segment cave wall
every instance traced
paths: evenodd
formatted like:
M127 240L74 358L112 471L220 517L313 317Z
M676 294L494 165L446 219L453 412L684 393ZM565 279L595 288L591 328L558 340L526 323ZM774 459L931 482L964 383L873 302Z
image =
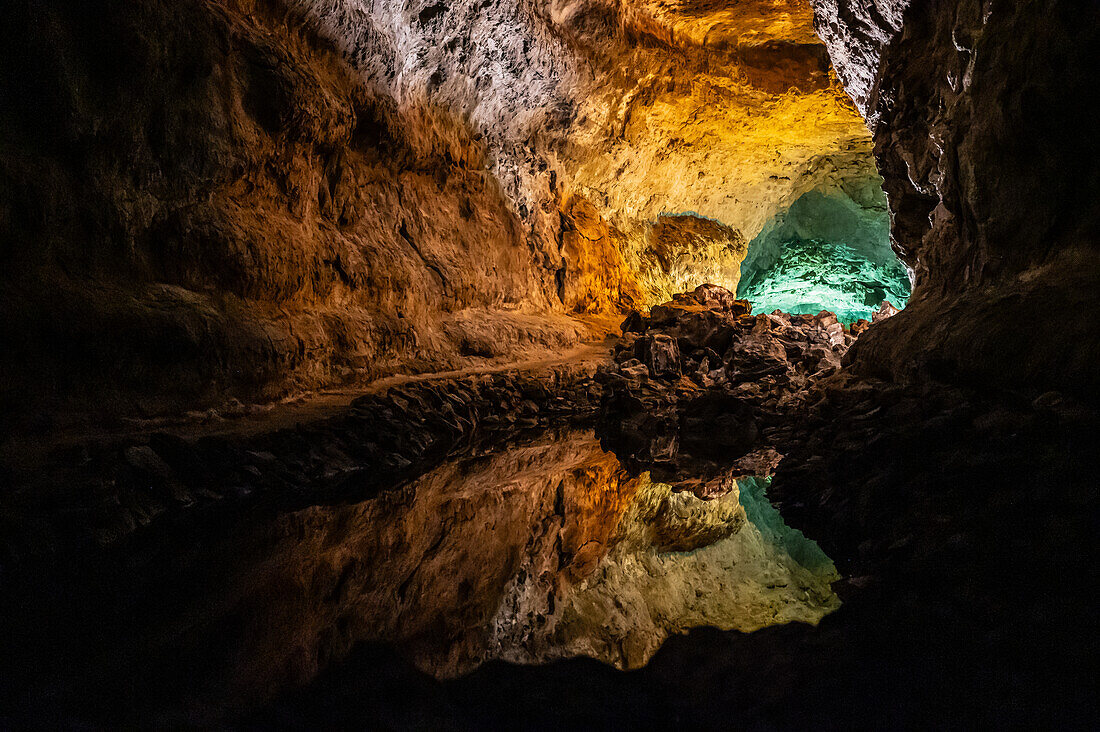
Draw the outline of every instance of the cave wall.
M816 315L823 310L833 312L842 323L853 323L860 319L871 320L884 301L903 308L911 290L909 275L890 245L890 219L886 197L872 160L858 155L843 161L831 158L827 163L835 172L770 220L748 245L737 293L739 298L750 300L757 311Z
M1100 289L1100 207L1095 194L1098 189L1095 71L1100 67L1100 8L1095 3L1070 0L941 0L917 3L906 0L815 0L816 23L838 74L869 123L891 210L894 247L915 273L916 285L907 311L869 332L851 352L857 368L900 378L953 378L1029 391L1056 389L1092 398L1100 395L1100 378L1094 364L1100 355L1096 333L1085 314L1095 309Z
M4 54L2 109L5 131L0 157L5 371L4 397L15 402L43 385L51 395L101 404L103 396L136 394L147 412L227 395L268 398L298 387L329 383L353 371L369 376L422 362L451 363L486 321L461 316L473 308L518 312L544 312L555 297L553 271L529 251L529 239L498 182L484 167L485 146L466 125L444 110L400 103L357 71L289 9L266 3L104 2L14 5L5 11L10 51ZM568 327L526 328L553 345L577 340Z
M1 10L5 42L0 58L0 218L2 407L32 413L67 408L152 414L237 400L270 400L330 384L560 351L585 335L567 313L605 313L660 301L696 277L733 277L742 245L781 209L835 174L821 160L871 154L868 132L829 67L807 0L718 3L588 0L583 2L291 0L16 1Z

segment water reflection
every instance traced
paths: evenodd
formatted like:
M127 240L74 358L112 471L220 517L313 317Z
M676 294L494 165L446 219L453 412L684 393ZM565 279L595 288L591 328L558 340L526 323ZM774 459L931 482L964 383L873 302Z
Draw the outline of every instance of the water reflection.
M591 431L560 431L521 445L450 461L403 488L354 505L315 507L240 526L231 540L209 548L191 564L202 587L197 605L175 611L161 647L149 655L204 669L202 689L190 703L220 708L226 697L244 708L284 685L305 682L360 641L383 641L397 647L423 670L440 677L455 677L494 657L528 664L584 654L627 669L644 665L668 635L702 625L749 631L771 624L798 621L814 623L840 604L828 585L838 577L831 561L811 542L788 529L764 497L764 484L750 479L723 497L708 502L625 472L613 455L603 452Z
M798 621L815 624L840 604L829 584L839 578L833 564L815 544L785 525L763 495L763 482L748 478L718 500L702 501L688 493L672 493L669 486L642 479L599 564L577 584L555 586L551 577L542 593L530 587L539 583L527 572L508 588L494 623L492 655L527 664L583 654L625 668L643 667L669 635L702 626L749 632L769 625Z

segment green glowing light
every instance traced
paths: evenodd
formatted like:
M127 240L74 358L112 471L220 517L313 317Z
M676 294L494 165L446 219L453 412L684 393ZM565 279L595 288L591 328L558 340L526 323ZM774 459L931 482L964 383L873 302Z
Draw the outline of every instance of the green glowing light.
M898 307L903 307L910 294L910 282L903 265L895 258L879 263L872 262L845 244L812 239L787 242L779 259L770 267L743 280L738 295L751 301L756 312L770 312L776 309L793 314L813 314L825 309L834 312L840 321L850 323L862 318L869 319L885 299Z

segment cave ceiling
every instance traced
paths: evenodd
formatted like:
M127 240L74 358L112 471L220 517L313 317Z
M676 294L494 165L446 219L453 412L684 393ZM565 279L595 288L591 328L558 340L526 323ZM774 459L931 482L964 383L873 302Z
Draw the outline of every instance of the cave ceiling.
M391 91L402 107L436 110L458 117L485 146L486 164L498 179L513 209L538 239L560 239L559 216L570 230L569 213L581 196L617 236L585 248L587 261L572 261L569 269L571 305L586 309L608 309L620 293L652 303L685 286L684 277L655 266L653 228L660 215L690 213L733 227L746 242L758 234L770 218L811 188L877 177L865 124L831 70L824 45L815 37L809 0L755 0L748 2L557 1L549 2L362 3L355 0L296 0L296 5L369 79ZM720 251L693 257L701 272L733 269L744 250ZM592 267L624 270L619 283L589 282ZM552 260L553 244L540 244Z

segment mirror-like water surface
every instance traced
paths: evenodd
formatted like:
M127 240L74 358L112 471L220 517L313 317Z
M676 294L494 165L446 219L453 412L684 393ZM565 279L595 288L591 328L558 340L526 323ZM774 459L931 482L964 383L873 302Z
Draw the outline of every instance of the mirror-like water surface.
M814 623L840 604L829 585L837 578L835 567L814 543L786 527L764 496L764 482L748 479L726 496L708 502L625 472L612 454L603 452L591 431L559 431L521 445L447 462L401 489L354 505L308 508L248 526L204 557L209 566L233 567L218 579L220 590L184 612L198 654L221 653L216 689L235 689L244 699L272 684L304 681L359 640L392 643L421 669L443 678L467 672L490 658L530 663L583 654L626 669L643 666L669 635L702 625L746 631L793 621Z
M389 644L423 671L443 679L463 674L494 658L529 664L585 655L624 669L644 666L668 636L701 626L748 631L791 621L815 623L840 605L829 584L838 578L834 565L815 544L786 526L764 495L765 482L749 478L721 498L705 501L624 470L614 455L603 451L592 431L561 430L526 441L451 459L405 486L357 503L254 515L218 538L163 547L136 563L136 577L126 583L145 606L138 611L112 612L119 626L103 633L124 638L98 666L106 678L120 671L133 677L125 686L154 709L174 708L189 721L247 709L287 686L306 683L362 641Z

